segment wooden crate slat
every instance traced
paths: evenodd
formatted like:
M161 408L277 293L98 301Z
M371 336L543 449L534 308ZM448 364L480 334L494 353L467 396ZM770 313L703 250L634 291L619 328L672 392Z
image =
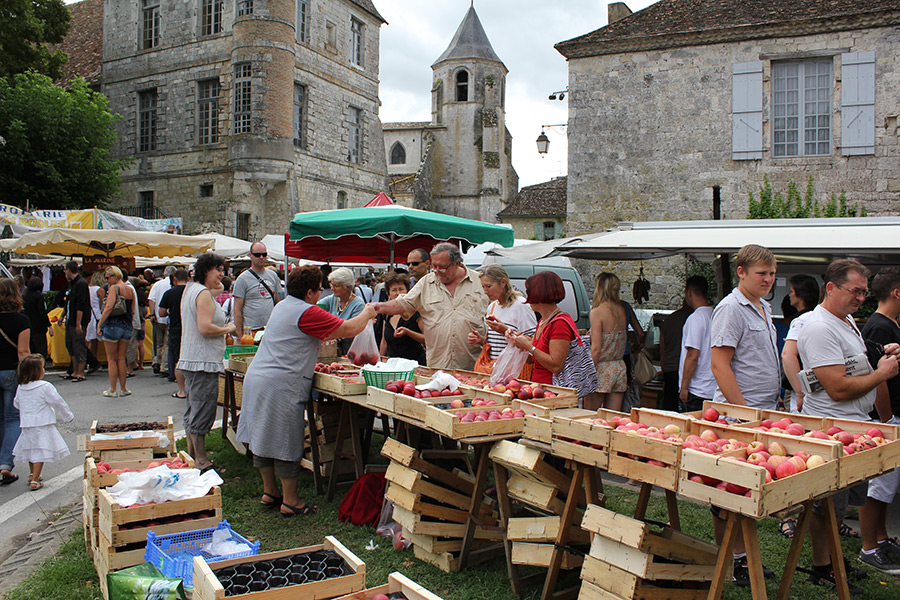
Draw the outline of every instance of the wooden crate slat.
M516 541L512 543L511 562L518 565L525 565L542 567L546 568L549 567L552 559L552 553L554 548L553 544L522 542ZM564 570L568 570L581 567L585 558L564 551L560 568Z
M114 501L105 488L98 491L99 510L101 515L105 515L105 519L108 524L113 525L143 521L204 511L213 511L221 508L221 491L218 486L214 486L209 494L203 497L172 501L156 504L146 505L130 508L124 508ZM108 537L112 535L112 531L105 531Z
M454 572L459 571L459 558L458 553L443 552L439 554L431 553L420 547L414 545L414 556L418 559L431 564L445 572ZM490 553L480 553L469 558L468 565L472 566L491 559L495 556ZM498 546L497 551L502 553L502 546Z
M429 552L437 554L445 552L458 552L461 550L463 541L461 538L442 538L434 536L415 534L404 528L402 532L403 537L411 542ZM487 547L496 544L496 541L492 540L476 539L472 541L472 550Z
M635 549L642 548L650 530L649 525L641 521L634 519L591 503L586 510L581 523L581 527L586 530Z
M536 542L555 542L558 536L561 516L545 516L543 517L514 517L509 519L507 525L507 539L513 541ZM590 543L590 533L578 527L579 516L576 514L573 525L570 529L569 536L569 543Z
M386 490L385 497L396 505L415 514L419 514L423 516L436 518L441 520L461 523L465 523L468 517L468 511L438 505L428 502L422 498L422 495L406 489L393 483L389 483Z
M495 443L490 452L489 456L495 462L523 477L534 480L540 483L551 485L565 491L570 487L570 478L545 462L543 452L509 440L502 440Z
M449 538L462 538L465 532L466 524L425 521L419 516L395 505L393 518L404 528L415 534ZM474 535L476 539L491 539L502 540L506 532L499 528L488 529L476 527ZM485 523L491 526L496 525L496 521Z
M397 593L401 593L407 600L442 600L441 598L398 572L395 572L388 575L388 582L383 585L353 593L333 600L370 600L377 594L381 594L388 595Z
M631 597L626 598L603 589L587 581L582 581L578 597L578 600L631 600Z
M439 502L450 505L467 511L471 503L471 497L448 489L425 480L423 475L419 472L392 461L385 474L386 480L415 493L421 494Z
M561 514L565 505L564 501L556 497L558 489L553 486L547 485L514 474L508 478L507 487L508 494L513 498L537 508L557 514Z

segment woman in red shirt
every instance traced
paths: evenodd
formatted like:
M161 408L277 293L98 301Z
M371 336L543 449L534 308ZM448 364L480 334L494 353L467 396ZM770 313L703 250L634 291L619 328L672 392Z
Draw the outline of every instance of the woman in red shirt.
M561 278L553 271L541 271L527 278L525 284L527 300L533 310L542 316L533 337L525 335L510 335L509 340L520 348L528 352L534 359L532 381L539 383L552 384L554 374L558 373L563 369L568 355L570 344L577 334L577 327L569 314L557 306L565 297L565 289Z

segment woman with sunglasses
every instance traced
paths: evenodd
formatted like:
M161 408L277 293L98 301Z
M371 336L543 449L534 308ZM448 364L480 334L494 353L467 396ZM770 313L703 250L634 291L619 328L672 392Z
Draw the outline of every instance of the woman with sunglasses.
M133 333L133 312L136 298L133 289L124 283L122 272L118 267L111 266L106 268L104 275L108 285L104 307L97 324L97 334L104 342L108 364L109 388L101 394L105 397L123 397L132 394L126 387L127 368L126 355L130 339ZM124 300L124 312L120 312L121 307L116 307L120 298ZM120 389L117 391L117 382Z

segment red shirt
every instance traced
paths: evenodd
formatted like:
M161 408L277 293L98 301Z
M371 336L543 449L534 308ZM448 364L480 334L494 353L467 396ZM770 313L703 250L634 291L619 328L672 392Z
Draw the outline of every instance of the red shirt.
M533 341L533 344L538 350L549 353L549 348L550 340L557 339L565 339L568 343L575 339L577 328L569 313L561 312L554 316L548 324L541 329L540 337ZM531 380L537 383L552 384L553 374L535 358ZM543 320L537 325L541 327Z
M329 313L320 307L313 305L303 313L298 321L298 327L304 333L322 340L326 338L345 321L336 316Z

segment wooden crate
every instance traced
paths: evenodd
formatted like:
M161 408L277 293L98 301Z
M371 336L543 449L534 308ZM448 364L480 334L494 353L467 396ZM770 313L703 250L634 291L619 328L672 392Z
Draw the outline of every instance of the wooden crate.
M756 441L760 432L751 429L722 424L706 421L693 421L690 425L689 434L695 435L699 435L706 430L711 430L720 438L731 440L737 440L748 444L753 441Z
M432 481L439 483L443 486L464 494L470 495L474 493L474 483L468 478L464 477L457 473L449 471L421 458L418 451L392 438L386 438L380 453L392 461L422 474Z
M678 475L682 448L680 443L668 440L636 435L632 432L613 430L610 435L608 472L674 491L678 489ZM647 409L634 408L631 414L631 421L660 429L670 425L678 426L683 437L690 428L691 418ZM651 464L647 461L657 461L663 464Z
M461 551L463 540L460 538L445 538L434 536L415 534L402 527L402 536L416 546L432 554L441 554L446 552L457 553ZM495 545L497 542L492 540L476 539L472 541L472 550Z
M534 566L548 568L552 560L553 544L524 542L512 541L511 559L512 564ZM581 567L584 561L583 557L578 555L567 552L563 552L560 568L567 570Z
M761 410L759 417L761 421L768 419L775 421L785 418L789 419L794 423L798 423L804 426L807 431L814 429L825 430L829 428L824 426L826 420L822 417L812 416L795 413L775 411L771 410ZM748 427L754 427L754 425L747 424Z
M419 399L402 394L395 394L394 407L393 413L403 417L424 423L428 408L436 404L449 404L453 399L466 400L470 400L474 397L468 392L464 390L462 394L453 396L437 398Z
M302 598L315 599L342 596L365 589L365 564L334 537L326 536L322 544L302 548L298 548L216 562L209 564L200 557L194 557L194 600L221 600L226 597L224 588L216 576L216 571L226 567L269 560L299 554L304 554L324 550L333 550L347 562L354 572L350 575L252 593L228 596L228 598L260 600L280 600L290 598Z
M460 511L468 511L472 499L470 494L458 492L432 482L426 478L424 474L395 462L391 462L384 476L392 486L409 492L416 497L416 504L427 504L428 500L423 500L422 497L429 498L437 503L454 507ZM483 512L490 513L493 509L494 505L493 501L484 501L483 506ZM399 498L403 497L412 502L412 497L395 492L393 495ZM439 517L435 513L429 516ZM407 510L416 511L415 507ZM447 520L458 520L453 517Z
M242 401L243 381L242 377L236 376L233 378L234 384L234 400L236 408L240 409L242 405ZM224 406L225 392L225 374L221 373L220 372L218 380L218 387L217 404L220 406Z
M413 545L414 555L417 559L430 564L445 572L455 572L459 571L459 552L454 552L432 553L419 546ZM468 566L472 566L491 559L503 553L503 546L498 544L494 553L485 552L479 553L469 557L468 562Z
M873 427L881 430L887 443L875 447L862 450L851 455L841 456L839 460L839 487L843 488L864 480L877 476L900 466L900 426L876 422L866 422L842 419L826 418L823 424L826 430L836 426L849 433L864 433Z
M79 452L89 452L93 457L101 460L105 458L124 460L143 458L148 456L159 455L165 456L167 452L174 452L174 424L173 417L169 416L161 421L166 423L166 428L153 431L166 436L170 443L165 447L158 446L158 438L149 437L133 438L128 438L129 432L102 434L112 439L92 439L97 433L97 429L109 424L98 424L97 420L93 420L89 435L78 435L77 446ZM100 454L132 450L139 451L133 453L111 454Z
M459 414L478 409L482 407L470 408L441 410L429 405L426 411L425 424L428 428L447 437L458 440L463 440L468 438L521 433L524 426L524 417L476 422L460 422Z
M556 395L553 397L533 398L521 399L511 391L499 392L482 387L462 385L461 388L472 393L474 397L492 398L498 403L509 403L515 400L520 400L547 410L559 408L569 408L577 406L578 402L577 393L574 389L542 384L533 384L523 381L522 385L538 385L546 391L551 391Z
M414 534L419 535L447 538L463 538L467 526L463 523L456 523L426 520L423 515L419 515L395 505L393 516L394 520L407 530ZM475 539L503 540L505 533L502 529L493 529L475 528ZM482 522L487 525L496 525L497 519L482 517Z
M738 422L750 422L759 421L763 418L760 416L761 410L752 407L711 401L704 401L702 409L684 414L693 418L702 419L704 412L709 408L715 408L719 414L720 418L724 418Z
M554 486L564 491L568 490L571 482L571 478L545 462L543 452L509 440L502 440L495 443L488 454L491 460L517 475L544 485Z
M766 471L763 467L733 460L727 455L715 455L702 453L691 449L685 449L682 454L678 486L678 494L754 518L761 518L808 500L832 493L838 489L839 458L843 451L839 443L785 435L769 434L758 432L757 439L768 445L773 441L781 442L790 455L802 449L827 459L824 464L782 479L766 483ZM750 496L740 495L689 479L693 474L735 484L748 489Z
M612 428L593 423L594 419L601 418L593 414L573 417L561 415L552 417L551 426L551 449L553 455L562 458L573 460L581 464L592 465L602 469L608 469L610 436L612 432Z
M313 382L313 388L317 390L342 396L349 396L366 394L367 386L363 377L358 368L350 368L343 372L346 375L339 375L317 372L314 373Z
M228 369L235 372L246 373L256 353L234 353L229 356L228 361Z
M547 516L515 517L508 519L507 530L507 539L511 541L538 543L555 543L559 534L561 518L559 515ZM568 544L590 544L590 533L580 527L581 517L577 511L569 532Z
M648 600L705 600L708 596L710 584L706 583L687 582L692 588L682 587L676 588L669 586L661 587L632 576L628 576L626 572L610 567L609 572L600 577L608 587L612 587L626 595L621 595L603 588L587 579L582 579L578 600L629 600L633 599ZM601 571L605 567L599 566L600 561L587 557L585 561L585 568L589 565L592 570Z
M370 600L377 594L389 595L397 593L401 594L408 600L442 600L441 598L398 572L395 572L388 575L388 582L384 585L364 590L334 599L335 600Z
M221 491L217 485L206 496L127 508L123 508L113 500L106 489L99 489L98 494L99 516L99 532L111 542L125 538L130 538L142 534L146 538L147 531L152 530L158 533L171 533L156 527L147 527L146 523L170 517L180 517L203 513L212 513L220 517L222 508ZM173 531L181 531L213 526L222 518L218 518L212 525L197 526L198 520L175 524L188 526ZM202 519L203 523L213 522L208 519Z
M98 473L97 466L98 460L88 456L85 460L84 468L85 472L85 478L89 485L94 488L98 488L107 487L118 483L118 473ZM120 469L128 469L132 471L138 471L149 468L150 463L159 462L160 459L149 459L145 458L136 460L115 461L109 462L111 470ZM171 457L181 461L190 467L194 467L194 460L184 451L180 451Z
M433 367L421 366L416 368L415 372L417 379L417 383L420 383L419 378L421 378L421 383L425 383L430 380L437 371L442 371L456 377L461 383L466 384L466 380L482 380L489 382L490 378L490 374L458 369L438 369Z

